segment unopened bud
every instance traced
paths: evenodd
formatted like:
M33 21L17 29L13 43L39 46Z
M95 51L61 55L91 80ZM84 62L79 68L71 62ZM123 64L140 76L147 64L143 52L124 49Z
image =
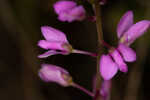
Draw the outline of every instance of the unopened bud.
M39 75L42 80L48 82L55 82L61 85L67 87L65 86L70 86L72 83L72 78L66 70L58 66L53 65L49 64L43 64L42 67L39 72Z

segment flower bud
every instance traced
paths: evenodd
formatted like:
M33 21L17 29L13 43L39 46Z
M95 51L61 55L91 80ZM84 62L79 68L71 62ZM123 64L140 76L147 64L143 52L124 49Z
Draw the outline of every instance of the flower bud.
M42 64L42 67L39 72L39 75L42 80L46 82L54 82L66 87L66 86L70 86L72 83L72 78L66 70L60 67L54 65L48 64Z
M54 4L54 9L56 13L57 15L58 13L58 19L61 21L66 22L64 21L70 22L77 21L75 20L80 21L81 21L85 19L86 16L84 7L81 5L77 6L76 2L72 1L68 1L64 0L66 1L59 1Z
M104 80L102 83L100 91L100 93L103 99L101 100L108 100L110 96L111 82L111 80Z

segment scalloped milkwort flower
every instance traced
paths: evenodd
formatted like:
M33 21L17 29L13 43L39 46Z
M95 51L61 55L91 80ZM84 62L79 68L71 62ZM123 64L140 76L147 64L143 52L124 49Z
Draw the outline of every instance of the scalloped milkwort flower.
M131 11L129 11L125 13L121 19L117 27L117 34L119 41L118 45L119 44L117 48L113 48L113 47L109 50L109 54L104 55L104 53L101 57L100 62L100 72L102 77L106 80L110 80L117 72L119 70L123 72L127 72L128 70L127 66L125 62L134 62L136 59L136 55L135 51L131 48L129 46L138 38L144 34L144 32L146 32L150 26L150 21L148 20L144 20L140 21L135 24L133 24L133 12Z
M42 26L41 29L42 35L44 36L45 40L41 40L38 42L38 46L39 46L44 49L48 50L48 51L38 56L40 58L45 58L49 56L59 54L66 55L72 53L77 53L82 54L89 55L94 57L97 56L95 53L87 52L88 51L83 51L75 49L73 49L71 45L69 43L66 37L65 33L61 32L61 31L49 26Z
M59 1L55 3L53 7L55 11L58 16L58 19L61 21L65 22L66 21L71 22L77 20L77 21L81 21L85 18L86 14L85 16L85 10L82 5L78 6L77 6L76 2L72 1Z
M69 72L62 68L58 66L49 64L42 64L42 66L40 70L39 71L39 75L42 80L46 82L54 82L66 87L66 86L70 86L72 83L72 78L69 74Z

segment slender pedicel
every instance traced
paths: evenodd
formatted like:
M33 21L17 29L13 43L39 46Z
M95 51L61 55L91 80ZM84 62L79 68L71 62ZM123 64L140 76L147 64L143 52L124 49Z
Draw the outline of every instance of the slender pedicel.
M94 94L88 90L81 86L75 83L72 83L71 86L72 86L79 89L80 90L84 92L89 95L89 96L94 97Z
M93 57L97 57L97 54L95 53L85 51L74 49L73 48L72 53L77 53L87 55L89 55Z
M102 41L102 45L108 48L109 49L113 47L107 43L103 40Z

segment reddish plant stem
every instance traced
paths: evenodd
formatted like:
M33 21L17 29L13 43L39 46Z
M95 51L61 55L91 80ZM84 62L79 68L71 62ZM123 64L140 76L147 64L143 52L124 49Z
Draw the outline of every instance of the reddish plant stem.
M99 4L99 0L95 0L93 6L95 12L96 20L97 33L98 37L98 46L97 51L98 49L97 53L98 51L97 61L96 76L96 93L94 99L95 100L101 100L101 98L99 92L101 86L101 82L102 78L100 76L99 70L99 66L100 56L102 55L103 51L103 41L104 43L103 36L102 28L101 15L101 8Z
M102 29L101 16L101 8L99 4L99 2L100 1L96 0L95 1L94 5L93 5L96 17L96 23L97 31L98 39L98 43L99 49L101 46L102 44L103 46L103 34Z
M108 48L109 49L114 48L112 46L107 43L103 40L102 42L103 46Z
M88 90L81 86L75 83L72 83L72 86L79 89L85 93L92 97L94 97L94 94Z
M97 54L95 53L90 52L81 50L74 49L72 52L73 53L77 53L87 55L94 57L97 57Z

